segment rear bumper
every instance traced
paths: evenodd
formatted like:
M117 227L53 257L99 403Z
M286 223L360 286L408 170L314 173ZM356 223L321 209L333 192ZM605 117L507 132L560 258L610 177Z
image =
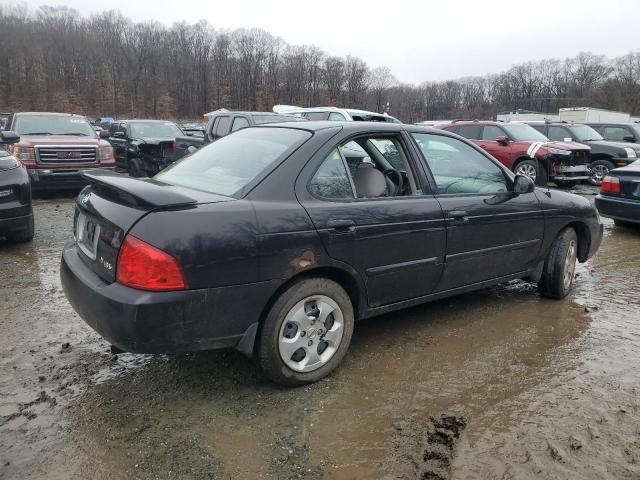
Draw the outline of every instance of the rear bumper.
M28 171L33 190L61 189L70 188L68 189L82 188L89 182L80 176L80 172L86 169L93 170L97 169L104 170L114 170L116 167L102 167L86 168L75 169L63 168L65 169L45 168L30 168Z
M595 199L595 205L601 215L609 218L636 223L640 223L640 200L634 200L612 197L604 195L597 195Z
M264 282L226 287L169 292L149 292L133 289L117 283L106 283L90 270L80 257L74 241L64 247L61 261L60 276L64 292L71 305L83 320L113 345L124 351L136 353L166 353L203 350L230 347L237 347L245 353L250 354L257 329L257 323L268 300L277 288L277 282Z

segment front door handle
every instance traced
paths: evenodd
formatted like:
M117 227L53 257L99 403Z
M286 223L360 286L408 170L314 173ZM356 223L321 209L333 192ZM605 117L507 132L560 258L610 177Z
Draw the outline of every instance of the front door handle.
M469 217L467 212L466 211L458 210L452 210L454 211L449 211L448 216L452 220L464 222L468 222Z
M349 233L355 231L355 222L352 220L332 220L328 222L328 227L332 230L338 233Z

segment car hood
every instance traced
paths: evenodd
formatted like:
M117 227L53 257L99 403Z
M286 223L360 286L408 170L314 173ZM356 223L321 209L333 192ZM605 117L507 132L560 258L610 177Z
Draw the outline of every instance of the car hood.
M15 145L22 147L30 147L51 145L62 146L109 146L108 142L101 140L97 138L68 136L64 135L28 136L23 135L20 140L21 141Z
M563 150L580 151L590 151L590 147L586 145L575 142L566 142L550 141L546 142L530 141L515 141L514 144L521 146L525 148L528 148L534 145L537 146L539 145L539 149L547 149L551 148Z
M592 141L585 141L586 144L591 145L606 147L615 147L621 149L627 148L631 148L636 151L640 151L640 144L636 143L624 142L619 142L602 140Z

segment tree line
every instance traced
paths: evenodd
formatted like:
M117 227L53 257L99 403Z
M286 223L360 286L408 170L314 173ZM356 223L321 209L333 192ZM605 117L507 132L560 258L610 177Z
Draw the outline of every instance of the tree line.
M516 65L503 73L416 85L399 83L387 67L370 68L361 58L330 56L316 46L291 45L261 29L219 30L204 21L193 24L181 22L168 27L155 22L136 23L116 11L107 11L86 17L67 7L43 7L33 10L22 4L0 5L0 111L39 110L72 112L91 116L144 117L175 119L200 118L204 112L219 108L270 111L274 104L309 106L330 105L388 112L406 122L466 117L491 118L499 111L520 108L551 113L565 106L590 106L640 114L640 50L614 59L582 52L574 58L533 61Z

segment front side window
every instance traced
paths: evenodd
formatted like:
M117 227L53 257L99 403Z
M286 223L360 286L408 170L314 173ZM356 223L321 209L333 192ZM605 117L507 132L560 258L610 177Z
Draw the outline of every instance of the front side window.
M496 126L491 125L483 126L482 135L482 140L489 141L495 141L500 136L505 136L504 132L500 128Z
M82 117L77 117L58 115L17 115L15 121L14 129L17 134L24 136L34 135L41 136L52 135L96 137L96 133L88 122Z
M492 194L506 192L508 188L503 171L489 159L473 148L460 140L444 136L421 133L413 133L412 135L423 155L436 183L439 194Z
M231 122L231 116L222 116L217 119L216 125L216 136L220 137L224 136L228 134Z
M320 197L328 199L353 199L354 197L350 178L339 150L336 148L326 158L312 179L310 186L311 192Z
M261 127L242 129L232 135L226 136L198 150L159 173L153 178L159 182L227 196L237 196L242 193L242 189L255 179L273 168L288 156L311 136L310 132L296 129Z

